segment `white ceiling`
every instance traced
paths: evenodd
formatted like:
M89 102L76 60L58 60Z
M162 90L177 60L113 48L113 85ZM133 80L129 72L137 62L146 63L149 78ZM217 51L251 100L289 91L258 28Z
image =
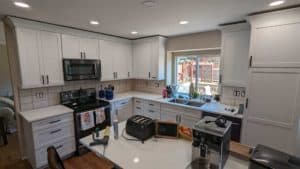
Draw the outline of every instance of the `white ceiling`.
M24 9L18 8L13 5L13 0L0 0L0 15L11 15L68 26L109 34L130 38L135 38L144 36L157 35L172 36L210 30L218 28L218 24L223 23L244 20L247 14L264 10L274 9L267 5L273 0L155 0L156 4L154 7L146 7L142 5L143 0L22 0L31 5L31 9ZM300 0L286 0L286 3L280 7L288 6L292 5L299 4ZM100 21L100 25L96 26L89 25L89 20L93 20L91 19ZM178 25L179 20L187 20L191 23L187 25ZM140 32L136 36L129 33L134 30Z

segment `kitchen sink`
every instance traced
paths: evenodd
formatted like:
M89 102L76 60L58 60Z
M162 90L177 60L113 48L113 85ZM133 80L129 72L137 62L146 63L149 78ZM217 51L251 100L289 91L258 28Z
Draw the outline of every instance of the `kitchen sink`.
M204 103L193 101L188 100L184 99L173 99L169 100L169 102L174 103L185 105L190 106L197 107L201 107Z

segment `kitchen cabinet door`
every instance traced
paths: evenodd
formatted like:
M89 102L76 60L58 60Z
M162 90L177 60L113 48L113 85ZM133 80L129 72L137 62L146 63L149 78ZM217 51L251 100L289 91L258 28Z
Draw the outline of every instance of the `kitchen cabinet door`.
M164 121L175 122L179 123L180 122L179 119L180 114L176 113L177 112L165 111L161 111L161 120Z
M222 58L221 56L222 62L221 66L222 68L222 79L221 84L224 86L229 86L246 87L247 83L248 75L249 54L250 40L250 29L248 24L239 24L235 25L225 26L222 31Z
M117 73L116 78L119 79L128 79L129 75L128 62L131 62L132 60L131 56L132 56L131 44L129 42L129 44L125 42L115 42L114 45L115 46L114 53L114 60L113 64L114 72L116 72Z
M63 74L62 65L61 41L61 37L60 34L56 33L41 31L40 34L40 42L41 48L40 53L40 57L42 60L43 75L45 76L46 82L45 84L49 86L62 85L64 84Z
M264 144L288 153L294 154L297 146L300 140L296 140L295 136L299 132L300 106L299 108L300 96L300 71L297 69L272 68L266 69L259 68L261 69L251 69L249 80L249 88L247 105L248 104L243 121L242 139L243 143L254 147L257 143Z
M62 34L62 48L63 58L74 59L81 59L82 55L82 52L80 46L80 39L79 37L70 35Z
M86 38L81 38L80 43L81 52L85 53L84 54L84 59L91 59L98 60L99 58L99 41L98 39Z
M113 57L114 59L114 53L115 49L114 44L112 41L100 40L99 42L101 66L101 72L102 74L101 81L114 80L114 71L113 66L114 62Z
M123 99L125 100L117 101L115 104L116 110L116 114L118 118L119 123L120 122L125 121L133 115L132 112L132 103L131 99Z
M300 59L299 55L300 51L299 45L300 41L300 8L295 8L293 9L283 10L279 12L275 12L267 13L259 15L254 15L248 18L251 24L251 40L250 55L252 58L252 67L300 67Z
M152 41L151 42L152 53L151 54L151 69L150 78L154 80L164 80L165 74L165 48L166 38L160 37L154 37Z
M140 39L142 40L138 40L134 41L133 52L133 60L134 72L135 78L142 79L148 79L150 78L151 68L151 61L152 51L151 40L145 39Z
M39 87L43 86L41 72L41 68L40 63L41 61L39 55L39 38L38 31L29 29L22 28L18 28L16 29L17 39L18 51L19 57L21 76L21 82L22 88L30 88Z

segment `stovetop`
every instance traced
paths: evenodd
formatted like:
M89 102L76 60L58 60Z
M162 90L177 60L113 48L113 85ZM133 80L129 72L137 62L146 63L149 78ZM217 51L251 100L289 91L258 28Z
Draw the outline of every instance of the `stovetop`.
M105 107L109 105L109 102L97 100L93 101L95 102L84 103L80 103L74 102L63 104L64 105L74 110L74 112L79 112L86 111L98 108Z
M67 91L61 92L60 95L61 104L66 106L72 109L76 112L79 112L86 111L98 108L105 107L109 105L109 102L96 99L96 90L92 88L88 89L83 89Z

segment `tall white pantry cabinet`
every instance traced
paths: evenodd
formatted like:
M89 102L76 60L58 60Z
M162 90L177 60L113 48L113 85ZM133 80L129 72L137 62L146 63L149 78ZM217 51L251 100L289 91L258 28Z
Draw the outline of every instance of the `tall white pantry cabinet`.
M299 46L300 42L300 7L286 10L267 13L251 16L248 19L251 25L251 40L250 45L248 89L247 93L246 108L243 124L243 133L242 142L254 146L257 144L264 144L288 153L300 156L300 50Z

